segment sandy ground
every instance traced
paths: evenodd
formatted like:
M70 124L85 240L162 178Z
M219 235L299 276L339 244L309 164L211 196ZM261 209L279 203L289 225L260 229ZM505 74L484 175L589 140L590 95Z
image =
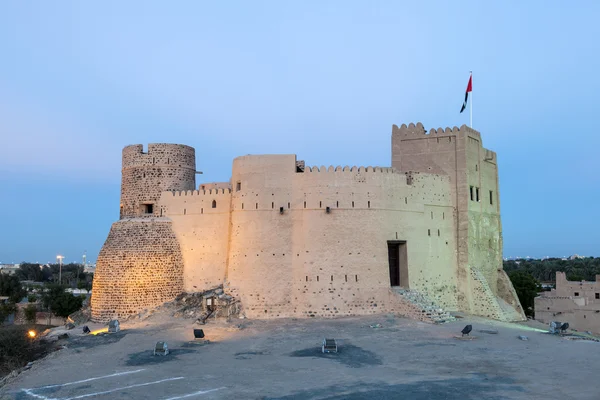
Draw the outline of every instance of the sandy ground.
M67 347L38 362L0 390L1 399L81 399L85 398L136 399L294 399L409 399L414 400L495 399L600 399L600 384L596 375L600 364L600 343L580 340L576 341L542 333L533 328L546 328L534 322L527 324L508 324L467 316L454 322L441 325L432 325L392 316L377 316L334 319L252 321L236 319L229 322L212 320L202 327L193 324L193 320L177 319L162 313L145 319L122 324L122 332L98 336L80 335L81 328L70 331L71 337L64 342ZM339 354L322 354L319 347L324 337L337 338ZM166 340L172 353L167 356L153 356L152 351L156 341ZM472 339L463 340L456 337L467 323L473 324ZM204 329L208 343L193 342L193 327ZM480 329L496 329L498 334L482 333ZM529 341L518 340L518 335L527 335ZM102 326L90 324L93 330Z

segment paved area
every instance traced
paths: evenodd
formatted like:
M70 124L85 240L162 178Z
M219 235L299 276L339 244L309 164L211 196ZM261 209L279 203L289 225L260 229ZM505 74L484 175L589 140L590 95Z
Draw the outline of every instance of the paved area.
M599 399L600 391L596 376L600 363L600 342L574 341L538 332L531 326L502 323L476 318L464 318L444 325L432 325L392 316L378 316L329 320L211 321L203 327L209 343L193 342L193 321L155 315L148 319L122 324L122 332L108 335L71 337L66 343L67 347L37 363L0 390L0 399L78 399L258 399L266 400L335 399L409 399L414 400L495 399ZM320 345L324 337L336 338L340 346L339 354L321 354ZM154 343L166 339L172 353L164 357L151 355ZM460 331L468 322L473 325L472 340L460 339ZM480 329L496 329L498 334L482 333ZM518 340L517 335L527 335L529 340Z

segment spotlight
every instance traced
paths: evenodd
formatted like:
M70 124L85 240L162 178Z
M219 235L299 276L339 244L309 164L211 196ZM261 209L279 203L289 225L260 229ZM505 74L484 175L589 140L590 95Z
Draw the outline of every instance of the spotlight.
M160 341L156 343L154 350L154 355L160 355L165 356L169 354L169 352L168 347L166 342L164 342Z
M461 332L463 336L465 335L469 335L472 330L472 325L466 325Z
M29 330L28 332L28 336L31 338L35 338L37 334L36 331L32 330Z
M322 353L337 353L338 351L337 343L335 339L331 338L326 338L323 340L322 347Z
M202 329L193 329L194 337L196 339L200 339L205 337L205 335Z
M109 320L108 331L110 333L115 333L120 331L120 325L118 320L111 320L110 322Z
M561 327L564 324L558 321L552 321L550 324L550 333L551 333L555 334L560 333Z

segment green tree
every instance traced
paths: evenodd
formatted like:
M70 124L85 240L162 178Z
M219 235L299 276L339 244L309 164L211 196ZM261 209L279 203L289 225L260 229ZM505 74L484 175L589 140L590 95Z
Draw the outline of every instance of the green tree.
M83 300L80 296L75 296L70 293L65 291L65 286L57 284L48 284L42 296L42 304L52 312L58 316L66 318L68 316L72 313L79 310L82 306Z
M526 315L533 317L534 315L534 299L542 289L538 281L529 273L522 271L511 271L509 276Z
M36 322L37 308L34 304L29 304L24 310L24 315L25 319L28 323L32 323L32 324Z
M34 303L38 300L38 296L36 294L30 293L27 296L28 302L30 303Z
M0 296L8 296L11 302L16 303L20 302L27 294L26 290L22 286L17 276L13 275L4 274L0 273Z
M5 304L0 304L0 324L4 323L4 322L9 315L14 314L15 314L15 319L18 312L18 310L17 306L13 303L7 303Z
M17 277L21 280L27 280L39 282L45 279L40 265L32 263L23 262L19 265L19 269L15 273Z

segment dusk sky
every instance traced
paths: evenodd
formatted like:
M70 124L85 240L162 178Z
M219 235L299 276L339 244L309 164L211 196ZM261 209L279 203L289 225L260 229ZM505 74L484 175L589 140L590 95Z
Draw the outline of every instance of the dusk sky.
M600 1L521 1L485 2L480 1L398 2L343 1L135 2L5 2L0 3L0 201L3 214L0 236L0 263L55 261L57 253L65 255L65 262L80 261L84 250L94 262L113 222L119 218L121 148L128 144L160 142L181 143L196 147L197 169L205 172L196 183L230 180L232 158L247 154L295 153L309 165L390 165L391 125L421 121L427 129L468 124L469 113L459 114L470 70L473 74L473 127L481 132L484 146L498 153L505 257L585 255L600 256L600 237L595 226L600 222L600 118L600 23Z

